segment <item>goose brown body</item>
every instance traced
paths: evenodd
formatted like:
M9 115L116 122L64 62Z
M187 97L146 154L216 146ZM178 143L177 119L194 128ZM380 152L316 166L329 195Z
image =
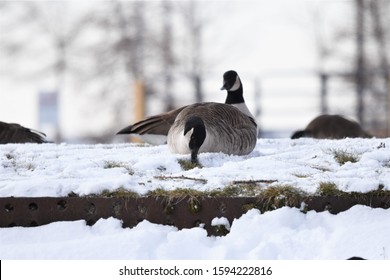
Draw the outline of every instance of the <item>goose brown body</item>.
M345 118L339 115L329 115L325 114L319 116L315 118L307 125L305 129L300 131L296 131L291 137L293 139L304 137L309 137L321 139L332 139L355 138L367 138L372 137L370 134L363 130L359 123Z
M257 141L257 125L253 118L243 113L233 105L209 102L208 103L201 103L188 106L179 113L168 134L168 145L171 151L175 153L184 154L190 153L190 149L188 145L189 140L185 139L189 137L183 133L186 121L191 117L195 116L199 117L203 120L206 131L206 137L198 152L222 152L227 154L242 155L248 154L253 151Z

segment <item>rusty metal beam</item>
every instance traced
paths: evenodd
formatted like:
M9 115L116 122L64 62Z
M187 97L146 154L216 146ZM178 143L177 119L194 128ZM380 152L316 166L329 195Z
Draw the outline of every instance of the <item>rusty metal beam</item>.
M358 204L365 205L375 208L390 208L390 196L373 196L361 195L352 197L340 197L336 196L322 197L314 196L305 198L300 201L291 202L271 200L259 197L190 197L178 198L156 197L126 198L82 197L17 197L0 197L0 227L7 227L20 226L27 227L43 225L58 221L66 221L85 220L88 225L92 225L101 218L114 217L123 220L123 227L135 227L140 221L147 220L153 223L168 225L173 225L180 229L202 226L206 229L209 235L223 235L228 232L222 228L211 226L211 221L216 217L226 217L230 223L250 209L256 208L264 212L285 206L297 207L305 211L314 210L319 212L328 211L333 214L348 210L351 207Z

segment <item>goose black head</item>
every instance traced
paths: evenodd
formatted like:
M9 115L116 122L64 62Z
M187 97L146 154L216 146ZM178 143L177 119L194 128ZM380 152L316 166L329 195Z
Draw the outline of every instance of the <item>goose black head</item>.
M230 105L245 103L243 96L243 86L239 77L236 71L232 70L228 70L230 71L225 72L223 76L223 85L221 89L222 90L227 90L227 96L225 102L227 104L232 104Z
M236 71L232 70L228 70L230 71L225 72L223 76L223 85L221 88L221 90L234 91L238 90L241 86L241 82L238 75Z

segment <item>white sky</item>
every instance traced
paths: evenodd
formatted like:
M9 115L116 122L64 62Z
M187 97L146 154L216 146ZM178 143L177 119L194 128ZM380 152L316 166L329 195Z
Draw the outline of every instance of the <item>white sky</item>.
M224 98L219 90L223 72L230 69L237 70L243 80L246 100L250 109L254 110L256 101L260 106L262 115L258 121L263 129L272 129L290 131L301 128L307 124L309 120L319 113L319 82L314 72L319 66L315 43L315 34L324 34L325 38L332 27L342 23L348 15L348 7L351 1L339 0L277 0L269 1L261 0L259 1L201 1L205 8L205 16L210 22L205 31L204 38L205 85L206 100L223 102ZM9 79L7 75L7 66L0 63L0 120L10 122L18 122L24 125L37 128L37 92L50 89L50 85L47 81L33 84L26 82ZM83 109L84 104L76 98L71 89L61 94L60 116L63 133L70 137L81 135L87 126L90 131L99 131L102 121L93 116L87 118ZM258 79L261 90L261 100L254 101L254 84ZM353 104L346 108L339 108L345 115L353 112ZM148 108L150 113L158 112L160 108ZM316 25L314 18L321 19Z

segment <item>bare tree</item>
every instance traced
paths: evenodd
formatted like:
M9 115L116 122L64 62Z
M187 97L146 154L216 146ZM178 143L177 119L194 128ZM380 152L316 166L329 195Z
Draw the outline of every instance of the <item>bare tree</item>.
M96 39L86 43L86 45L81 52L88 58L86 62L89 66L87 71L85 71L80 85L90 97L95 97L95 106L108 111L111 118L111 122L119 125L129 121L129 112L130 104L133 100L131 94L134 90L134 83L138 81L145 84L147 95L151 85L147 82L152 80L147 78L149 72L145 68L147 61L147 51L150 46L148 39L148 32L145 17L145 11L147 3L139 1L123 2L125 1L113 1L101 3L96 10L90 9L87 14L88 22L87 33L93 33ZM97 109L93 109L90 113L92 113ZM95 85L98 84L97 91ZM107 131L107 133L112 133L112 131ZM116 129L112 127L109 129Z
M186 70L185 71L194 89L195 102L203 102L203 74L203 63L202 42L203 30L205 22L201 15L201 7L197 1L191 0L192 1L185 2L181 9L182 15L182 19L186 30L187 38L187 44L186 55L188 60L182 62L184 65Z
M390 8L388 0L356 0L355 3L357 11L356 34L357 58L355 83L358 96L364 91L364 97L359 98L358 109L359 115L362 119L361 122L370 126L371 130L375 131L377 135L389 135L389 92L389 75L388 52L387 48L389 37L388 13Z
M378 74L379 82L372 85L374 93L379 92L379 99L381 104L384 104L384 110L385 124L386 135L390 135L390 76L390 71L388 53L388 45L386 33L386 26L387 26L383 19L384 14L381 12L389 10L389 1L371 0L369 5L372 21L373 36L376 43L377 54L378 60ZM379 86L379 90L375 89Z
M50 90L60 95L64 89L66 72L71 71L72 65L69 58L73 50L74 43L83 27L84 22L81 18L73 17L70 21L68 3L64 2L35 2L20 1L3 3L0 7L2 15L0 24L1 28L0 52L8 59L8 67L7 72L11 77L31 82L46 79L48 76L54 80L54 86ZM55 137L59 140L61 139L59 125L57 122L57 135ZM33 63L32 67L25 66ZM28 71L24 70L28 67Z
M355 76L355 80L357 99L357 116L360 123L364 126L364 95L366 84L366 76L365 51L365 15L364 11L365 9L364 0L356 0L356 57Z
M161 10L161 15L155 14L154 23L145 19L146 9L149 15L157 7L149 2L133 1L129 2L115 1L105 4L104 12L99 13L93 12L91 23L91 27L105 33L99 37L104 38L104 42L92 44L87 51L89 53L95 53L95 57L100 58L93 62L95 71L90 76L93 80L97 76L106 79L108 75L113 79L120 74L123 64L126 73L121 83L115 81L116 85L123 84L124 79L129 87L126 91L123 85L117 96L113 97L113 88L105 86L101 94L103 98L109 94L115 101L113 113L116 123L122 123L130 117L122 110L129 109L127 105L132 88L130 86L134 81L139 80L145 84L146 92L146 97L153 97L161 100L167 110L175 108L174 95L175 74L179 68L183 69L194 89L195 102L203 102L203 91L202 82L203 78L202 35L204 23L199 4L195 1L176 3L169 1L163 1L159 3L156 10ZM180 40L186 42L184 49L177 48L175 36L182 36ZM174 26L172 20L175 15L179 16L182 25L180 27ZM177 32L180 28L185 29L184 33ZM162 89L161 93L156 89Z
M162 37L161 49L162 59L164 86L164 101L165 111L169 111L175 107L173 93L173 87L174 79L173 75L175 63L175 57L173 46L173 34L172 21L173 9L172 2L168 0L164 0L162 4L163 12Z
M327 69L320 71L323 87L323 95L327 95L327 86L335 77L342 78L346 86L353 86L356 94L356 102L355 113L360 123L364 126L370 127L370 131L375 131L377 135L389 135L390 122L389 105L389 53L387 48L389 37L389 16L390 0L355 0L350 2L352 14L351 20L347 21L345 25L334 28L333 33L334 38L330 45L332 46L332 56L322 56L327 53L327 45L322 41L321 37L317 38L320 63L327 61L346 61L344 68L338 71L330 71ZM355 50L352 54L349 48L339 48L338 45L342 45L343 42L354 46ZM342 49L349 49L348 53L344 53ZM327 111L326 102L322 108Z
M58 90L62 89L63 81L65 72L73 66L69 61L69 55L85 23L85 19L72 17L70 21L68 2L33 2L21 1L19 2L8 2L2 5L2 14L9 14L9 17L1 17L8 22L2 24L3 28L2 33L2 40L0 40L0 50L7 56L15 62L18 72L21 73L18 64L22 62L26 57L34 58L35 55L45 55L44 58L38 61L39 67L34 73L29 73L32 77L36 77L40 75L47 75L47 73L53 73L56 78ZM38 49L33 49L32 43L42 41L49 42L43 46L48 49L43 49L41 44ZM28 38L17 34L27 34ZM13 9L16 16L11 15Z
M174 92L175 80L180 72L184 72L194 90L195 101L199 102L203 100L203 71L202 40L205 23L202 17L199 3L195 1L178 3L166 0L161 2L129 1L103 1L84 10L69 18L67 13L69 4L65 2L22 2L18 7L1 3L0 9L7 9L7 13L14 8L16 16L5 17L9 23L5 24L0 17L0 32L12 30L7 26L19 29L30 28L34 30L25 33L32 34L29 38L18 38L1 34L0 47L0 55L6 53L5 57L11 61L21 61L26 54L35 58L30 42L42 41L46 43L45 50L39 49L41 55L47 55L48 59L38 61L39 69L31 72L35 79L48 76L56 77L56 90L62 91L66 77L72 80L71 88L73 93L85 101L84 109L87 116L93 116L98 112L109 116L106 125L102 124L101 128L108 134L113 134L114 126L107 128L109 123L119 125L133 120L131 114L133 99L134 84L138 81L144 85L145 93L147 100L157 99L164 104L166 110L175 107ZM20 73L22 68L15 67L15 72ZM49 61L44 65L39 65L43 61ZM179 20L180 26L174 20Z

